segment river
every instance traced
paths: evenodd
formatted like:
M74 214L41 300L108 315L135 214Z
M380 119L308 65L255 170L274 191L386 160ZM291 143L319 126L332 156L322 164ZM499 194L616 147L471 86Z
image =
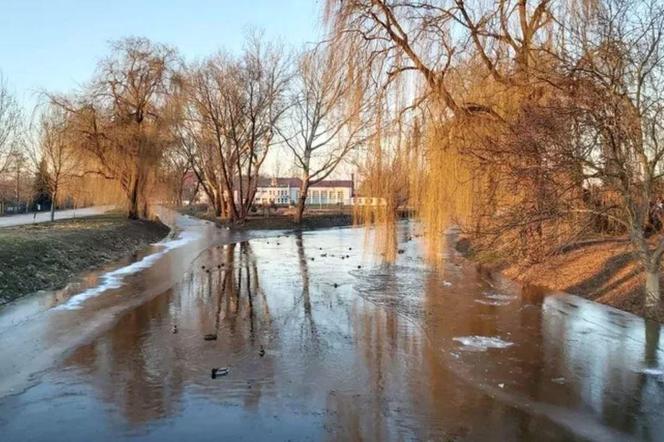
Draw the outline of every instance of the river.
M0 309L0 441L234 440L664 440L664 342L660 325L568 294L519 293L508 282L479 275L474 266L449 248L439 269L426 266L414 223L398 225L401 252L394 263L384 263L373 235L360 228L329 229L298 234L290 232L231 232L192 218L173 215L169 222L177 226L179 234L124 261L87 275L66 290L35 294Z

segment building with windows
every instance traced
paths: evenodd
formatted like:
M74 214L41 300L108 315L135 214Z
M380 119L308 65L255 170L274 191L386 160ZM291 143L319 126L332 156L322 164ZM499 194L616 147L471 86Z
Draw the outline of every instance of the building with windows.
M297 204L300 194L300 189L302 182L300 178L260 178L256 190L253 202L257 205L266 205L287 206ZM334 206L346 205L350 205L352 200L354 184L352 179L350 180L325 180L309 187L307 203L310 207L336 205Z

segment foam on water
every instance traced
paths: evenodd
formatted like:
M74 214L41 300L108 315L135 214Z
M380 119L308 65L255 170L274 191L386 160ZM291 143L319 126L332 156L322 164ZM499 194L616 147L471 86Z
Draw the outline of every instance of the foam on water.
M455 337L453 340L463 345L462 350L479 351L485 351L490 348L496 348L500 349L509 347L515 345L511 342L505 341L497 337L483 336L465 336L461 337Z
M200 235L195 232L182 232L178 238L173 240L157 243L153 245L161 247L161 250L153 254L144 257L140 260L129 265L104 274L100 279L101 283L95 287L90 288L78 294L73 296L66 302L54 308L57 310L71 310L80 309L82 305L85 301L102 293L108 290L120 288L123 280L126 276L137 273L142 270L150 267L160 258L171 250L182 246L196 239Z

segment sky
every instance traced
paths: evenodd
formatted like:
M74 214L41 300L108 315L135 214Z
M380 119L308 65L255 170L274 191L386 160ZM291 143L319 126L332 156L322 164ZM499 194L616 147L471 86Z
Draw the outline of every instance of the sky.
M266 38L280 40L295 47L318 40L321 30L320 12L322 8L320 0L112 0L0 0L0 72L6 84L24 106L29 107L35 104L40 91L68 92L83 84L92 76L98 60L108 53L108 42L129 36L141 36L176 47L188 62L203 57L223 48L230 51L240 51L245 34L252 29L264 30Z

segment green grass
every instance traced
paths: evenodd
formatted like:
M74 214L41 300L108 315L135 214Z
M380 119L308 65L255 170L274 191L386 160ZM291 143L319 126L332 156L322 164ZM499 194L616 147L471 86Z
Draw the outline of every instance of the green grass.
M168 232L168 228L162 224L148 221L132 221L117 213L112 213L92 217L5 228L0 229L0 304L13 300L23 295L43 289L52 289L61 288L77 274L130 254L142 247L163 238Z

